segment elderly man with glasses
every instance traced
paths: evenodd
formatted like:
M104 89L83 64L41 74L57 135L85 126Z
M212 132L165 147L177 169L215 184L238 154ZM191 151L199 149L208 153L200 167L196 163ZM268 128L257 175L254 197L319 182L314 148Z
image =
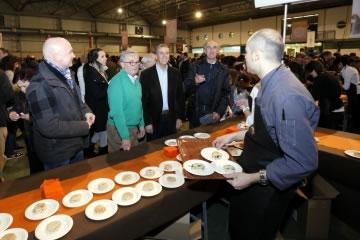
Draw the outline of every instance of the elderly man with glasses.
M108 101L110 110L108 116L108 125L107 129L108 133L108 143L111 151L116 151L122 149L126 151L129 151L131 147L138 144L138 139L143 138L145 134L142 103L141 99L142 97L142 92L141 85L138 79L139 65L139 57L137 53L129 51L123 51L120 56L120 62L122 69L120 72L113 77L108 88Z

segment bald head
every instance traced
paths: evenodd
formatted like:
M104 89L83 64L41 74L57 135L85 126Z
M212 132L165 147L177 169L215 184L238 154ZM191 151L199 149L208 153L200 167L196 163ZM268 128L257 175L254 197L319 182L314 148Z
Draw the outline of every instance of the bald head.
M206 44L204 46L204 53L206 54L208 62L212 62L216 61L216 57L218 53L219 49L219 46L217 42L211 40L211 41L206 42Z
M45 59L51 62L61 68L67 68L71 66L72 65L72 61L75 56L71 45L68 40L64 39L66 38L54 37L56 38L48 38L45 42L43 46L43 55Z
M284 46L283 41L282 43L282 38L279 32L273 29L261 29L253 34L248 40L247 44L247 48L252 51L259 51L261 54L266 60L273 61L281 62L283 56Z

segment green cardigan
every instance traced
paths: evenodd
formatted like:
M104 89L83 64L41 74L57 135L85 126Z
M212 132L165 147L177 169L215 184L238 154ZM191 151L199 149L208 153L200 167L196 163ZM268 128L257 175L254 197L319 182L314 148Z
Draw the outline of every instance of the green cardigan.
M142 95L141 84L137 78L134 83L131 81L127 73L123 69L119 73L114 76L110 82L108 89L108 98L109 106L110 110L108 116L108 124L116 127L117 130L121 138L126 140L130 139L128 128L138 126L143 127L144 123L142 103Z

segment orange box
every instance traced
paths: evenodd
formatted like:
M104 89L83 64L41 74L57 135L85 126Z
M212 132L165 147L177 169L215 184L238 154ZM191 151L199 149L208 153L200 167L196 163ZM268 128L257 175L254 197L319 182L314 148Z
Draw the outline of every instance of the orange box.
M64 193L63 189L59 180L60 179L46 179L48 180L44 180L40 187L42 191L42 194L43 198L60 199L63 197Z
M165 155L165 156L170 157L176 157L179 153L178 149L176 148L178 147L165 147L164 146L163 151Z

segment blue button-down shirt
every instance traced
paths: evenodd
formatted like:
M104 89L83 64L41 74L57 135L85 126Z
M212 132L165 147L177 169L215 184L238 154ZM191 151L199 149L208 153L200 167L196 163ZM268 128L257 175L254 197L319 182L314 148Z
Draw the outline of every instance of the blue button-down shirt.
M313 135L319 119L320 112L311 95L291 71L282 65L281 67L273 70L264 77L261 81L261 88L257 97L257 102L260 106L261 112L271 138L284 153L283 157L275 160L266 167L267 176L270 182L280 189L283 190L298 182L317 168L318 155L317 148Z

